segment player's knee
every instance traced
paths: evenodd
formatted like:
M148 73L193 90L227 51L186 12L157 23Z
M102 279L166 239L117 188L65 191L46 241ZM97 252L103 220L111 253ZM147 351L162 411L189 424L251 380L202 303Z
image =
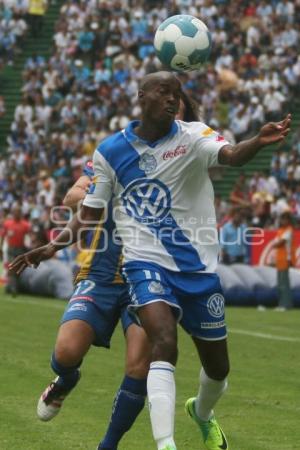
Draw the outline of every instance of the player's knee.
M154 339L152 347L152 361L167 361L174 365L176 364L178 355L177 342L176 333L161 333Z
M139 360L131 360L127 361L126 368L126 375L132 377L132 378L143 379L147 377L149 369L150 361L148 358L147 359Z
M217 381L221 381L227 378L229 374L230 370L229 362L225 361L224 362L217 364L216 364L211 367L206 367L205 370L206 374L212 379Z
M83 356L79 350L78 346L74 343L70 342L61 342L56 345L55 350L55 358L56 360L60 365L68 367L75 366L81 361Z

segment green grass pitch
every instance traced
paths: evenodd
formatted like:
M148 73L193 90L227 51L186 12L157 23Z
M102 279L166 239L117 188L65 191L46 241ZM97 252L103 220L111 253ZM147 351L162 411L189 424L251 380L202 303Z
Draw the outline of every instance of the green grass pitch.
M94 450L103 434L109 417L113 396L123 376L124 344L122 333L119 327L112 341L111 351L93 348L84 362L82 381L67 400L59 416L49 423L43 423L36 419L36 403L41 392L53 376L49 366L49 362L64 302L21 296L14 299L3 294L1 289L0 294L0 450L62 450L77 449ZM300 311L281 313L273 311L259 312L255 309L227 308L231 362L230 388L219 404L216 414L226 433L230 443L230 450L300 450L300 444ZM197 430L194 425L185 415L183 407L186 398L195 394L198 386L199 365L189 337L180 332L180 355L176 375L177 384L176 439L179 450L204 450ZM155 450L151 436L148 412L146 407L133 429L127 434L119 448L123 450Z

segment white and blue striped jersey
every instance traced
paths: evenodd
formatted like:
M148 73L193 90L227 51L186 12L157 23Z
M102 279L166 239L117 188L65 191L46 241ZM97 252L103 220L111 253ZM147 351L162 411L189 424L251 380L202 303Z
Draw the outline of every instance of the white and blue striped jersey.
M223 146L228 144L223 137L201 122L188 123L181 121L175 121L168 135L156 142L149 143L138 137L134 132L134 128L139 124L134 120L123 130L105 139L95 151L93 163L95 175L94 184L82 204L91 207L100 208L113 197L114 217L119 235L123 241L125 262L141 260L155 263L172 271L193 272L214 272L217 266L219 247L216 224L213 187L208 174L208 168L218 165L218 153Z

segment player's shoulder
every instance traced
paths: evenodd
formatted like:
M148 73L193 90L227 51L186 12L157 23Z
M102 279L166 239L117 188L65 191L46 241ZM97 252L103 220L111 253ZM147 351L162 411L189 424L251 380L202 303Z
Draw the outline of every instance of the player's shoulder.
M88 176L90 178L94 176L93 162L90 160L88 160L85 164L83 168L82 176Z
M112 153L113 154L120 151L124 145L124 136L122 131L113 134L104 139L98 146L96 150L96 152L100 153L106 160L108 160L112 157Z
M214 130L208 126L208 125L203 122L199 121L191 122L187 122L179 120L178 119L177 123L182 133L185 133L190 135L193 136L197 135L199 137L206 137L215 132L214 131Z

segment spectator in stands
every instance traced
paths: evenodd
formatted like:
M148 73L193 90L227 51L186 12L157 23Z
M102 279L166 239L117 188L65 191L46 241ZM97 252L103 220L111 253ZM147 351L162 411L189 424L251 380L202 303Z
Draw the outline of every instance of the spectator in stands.
M3 96L0 96L0 120L5 114L6 110L5 106L5 102Z
M275 223L279 222L277 220L285 211L289 210L289 206L287 197L283 191L281 191L278 196L275 197L273 202L271 206L271 215L273 218Z
M12 210L12 218L7 218L4 222L2 228L2 234L0 238L0 253L2 256L3 242L5 238L7 240L8 252L8 262L10 262L17 256L25 252L25 237L29 232L31 227L29 222L22 217L22 211L20 205L15 205ZM6 288L7 292L13 294L11 295L16 295L18 291L17 278L14 274L10 273L8 278L8 282Z
M299 7L296 3L292 9L289 1L240 2L236 8L235 2L176 0L171 2L151 1L120 2L116 0L108 2L70 0L62 3L53 38L54 46L52 57L47 61L36 54L26 61L23 75L24 83L22 90L26 99L16 108L14 121L7 142L7 156L2 165L1 200L10 206L21 199L26 205L26 214L30 215L33 208L39 208L41 222L44 213L47 226L53 226L48 217L50 203L58 202L66 185L72 183L79 174L79 168L90 156L99 141L118 128L123 128L130 119L139 117L140 111L135 95L139 80L147 73L159 70L160 64L149 45L154 30L168 15L184 13L201 16L213 33L214 45L211 60L205 71L180 74L185 88L201 105L201 118L231 142L254 133L264 120L281 116L286 103L293 98L296 103L300 84L300 58L297 53L299 38ZM230 204L245 207L251 212L250 195L262 200L268 195L274 198L270 206L272 220L276 221L279 213L292 203L294 212L300 203L297 194L299 164L287 158L287 148L272 159L271 171L273 182L267 177L250 191L246 183L236 185L230 195ZM18 20L11 5L25 12L27 0L7 0L5 11L5 21L0 23L0 48L2 31L7 28L19 43L20 38L15 35ZM292 146L300 153L300 133L294 135ZM79 36L87 36L87 46L84 38L80 56L77 51ZM46 168L50 175L42 182L38 174ZM220 202L220 217L226 218L228 213ZM283 182L288 178L288 169L292 175L285 186ZM268 97L273 89L273 98Z
M90 29L86 23L83 30L79 32L78 37L78 47L79 53L87 53L91 51L93 46L93 42L95 38L95 34Z
M27 124L32 122L33 116L33 109L31 105L29 104L29 100L27 96L23 95L21 102L15 109L14 118L17 123L22 117L26 123Z
M29 0L16 0L12 3L14 3L13 7L16 14L24 15L26 14L28 10L28 6Z
M245 263L247 262L247 244L245 236L246 226L243 222L243 217L239 208L234 208L231 212L231 220L221 227L220 232L221 260L224 264Z
M226 218L228 210L228 205L226 201L222 199L221 195L216 193L215 198L216 220L218 225L221 226L222 226Z
M16 40L15 35L5 28L1 33L0 36L0 54L2 53L6 53L7 55L8 61L8 65L12 65L13 63L14 58L16 49Z
M231 202L232 206L236 206L245 208L249 208L250 207L250 203L248 190L246 185L239 182L237 182L234 187L230 194L229 198Z
M2 56L8 65L12 65L16 54L20 52L20 47L23 47L23 42L27 29L27 25L24 19L27 13L28 5L25 0L12 1L8 0L2 0L0 3L0 56Z
M249 111L250 119L249 121L251 125L251 132L255 135L261 127L265 121L265 115L263 105L259 102L259 98L255 96L251 97L251 102Z
M282 108L286 100L286 98L280 91L275 89L276 88L272 85L271 85L267 94L265 95L264 100L264 104L266 111L266 119L269 121L276 121L280 120Z
M230 125L233 132L238 142L239 141L244 140L249 132L249 128L251 119L250 112L246 104L242 109L239 110L232 120Z
M288 0L282 0L277 3L275 12L282 22L286 22L291 23L294 21L294 16L295 8L294 3Z
M286 179L287 177L287 175L286 168L281 165L279 160L278 160L274 162L274 165L272 169L271 170L271 175L274 176L277 180L282 181Z
M252 226L263 228L267 225L271 225L270 214L270 206L273 201L273 197L267 191L263 190L264 191L259 190L251 193L252 220Z
M292 218L290 212L284 212L280 217L280 227L277 232L276 238L272 247L276 250L276 255L275 259L278 277L278 286L279 302L277 310L282 311L292 308L293 305L290 285L289 272L289 268L294 266L295 262L295 251L294 232Z
M48 4L48 0L29 0L29 8L28 10L29 18L31 26L31 30L32 36L36 38L36 37L40 36L43 28L44 20L44 16L46 12Z
M257 60L256 56L252 53L250 48L246 48L244 53L241 57L239 61L239 66L242 73L246 77L251 75L254 71L257 65Z

